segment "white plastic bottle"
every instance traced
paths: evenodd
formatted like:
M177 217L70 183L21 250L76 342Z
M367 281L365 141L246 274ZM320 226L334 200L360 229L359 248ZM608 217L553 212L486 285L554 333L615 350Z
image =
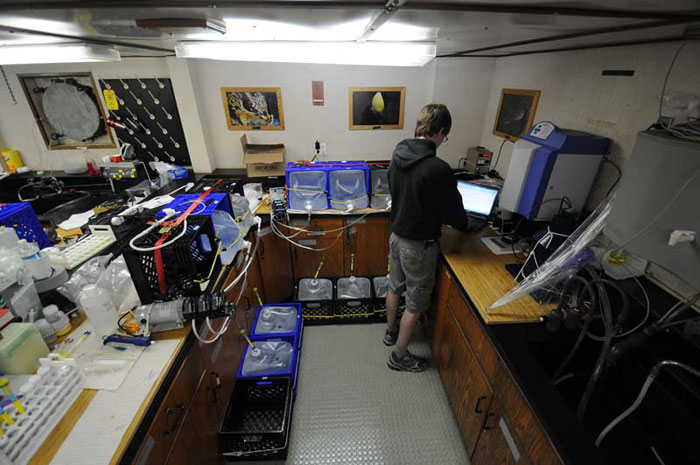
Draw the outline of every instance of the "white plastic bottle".
M87 316L88 320L98 334L102 336L107 336L112 334L116 331L118 319L116 310L107 291L93 284L89 284L84 287L80 294L79 301Z

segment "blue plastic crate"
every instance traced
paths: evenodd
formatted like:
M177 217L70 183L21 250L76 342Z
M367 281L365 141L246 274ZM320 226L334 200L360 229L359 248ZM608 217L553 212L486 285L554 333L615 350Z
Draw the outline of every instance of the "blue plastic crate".
M200 216L210 216L216 210L220 210L230 214L232 210L230 204L228 194L224 193L210 193L200 202L190 214ZM201 194L182 194L177 196L173 201L156 214L156 218L161 218L165 216L164 210L167 208L175 210L177 216L184 213Z
M251 332L251 336L284 336L295 335L298 339L302 328L302 307L300 303L277 303L273 304L267 304L259 306L255 315ZM257 329L257 325L261 312L264 307L295 307L297 310L297 322L295 330L293 332L281 333L259 333Z
M50 242L30 204L25 202L21 203L0 204L0 226L11 227L15 229L17 236L30 242L36 242L40 249L52 246Z
M291 363L287 370L281 372L269 373L259 373L248 375L242 375L244 363L250 349L250 345L246 345L241 361L238 368L237 375L237 379L247 379L256 378L263 379L277 377L291 377L295 386L296 384L297 370L297 366L299 359L299 337L294 334L279 336L277 335L273 336L269 335L261 336L250 336L250 343L270 341L282 341L287 342L292 345L292 350Z
M329 208L328 193L329 189L328 182L328 173L329 167L321 162L312 162L307 165L300 166L290 162L285 170L285 185L287 190L288 208L294 210L299 210L304 211L309 207L314 211L323 210Z

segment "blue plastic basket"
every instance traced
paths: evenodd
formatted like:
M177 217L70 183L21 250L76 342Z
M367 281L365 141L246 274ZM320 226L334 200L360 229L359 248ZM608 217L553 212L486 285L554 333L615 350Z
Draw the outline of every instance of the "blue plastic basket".
M9 204L0 204L0 226L11 227L15 229L17 236L30 242L36 242L40 249L52 246L38 219L30 203L11 203Z
M228 194L222 193L210 193L200 202L190 214L200 216L211 216L215 210L220 210L230 214L232 210L230 204ZM161 218L165 216L164 208L174 209L177 215L184 213L201 194L182 194L177 196L173 201L156 214L156 218Z
M253 378L264 379L278 377L290 377L296 386L297 368L299 350L299 337L295 334L281 336L277 335L255 336L250 337L251 343L269 341L282 341L287 342L292 345L293 351L290 365L287 370L282 372L268 373L258 373L251 375L243 375L242 370L247 356L251 346L246 346L240 363L238 368L237 375L237 379L249 379Z
M273 304L267 304L259 306L255 315L251 332L251 336L265 336L269 337L274 336L285 336L294 335L299 339L299 343L301 342L300 335L302 328L302 307L300 303L277 303ZM295 330L293 332L283 333L259 333L257 329L257 325L261 312L264 307L295 307L297 310L297 322Z

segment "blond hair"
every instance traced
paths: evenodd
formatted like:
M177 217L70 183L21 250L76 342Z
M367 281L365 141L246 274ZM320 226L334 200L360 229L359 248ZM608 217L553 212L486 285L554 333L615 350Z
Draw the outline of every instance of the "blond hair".
M423 107L419 115L414 133L415 137L429 137L437 134L442 128L444 131L444 135L446 135L450 132L452 121L450 113L446 106L442 104L429 104Z

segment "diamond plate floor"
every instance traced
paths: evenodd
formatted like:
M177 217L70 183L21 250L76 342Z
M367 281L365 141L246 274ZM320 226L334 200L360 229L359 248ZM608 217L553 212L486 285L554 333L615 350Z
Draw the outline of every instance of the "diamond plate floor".
M385 324L367 325L342 325L309 327L305 328L298 392L294 409L289 452L286 465L326 465L331 464L356 465L467 464L468 460L458 429L436 369L432 367L422 373L404 373L391 370L385 365L391 350L381 343ZM408 349L418 355L429 356L430 352L427 341L421 335L420 329Z

